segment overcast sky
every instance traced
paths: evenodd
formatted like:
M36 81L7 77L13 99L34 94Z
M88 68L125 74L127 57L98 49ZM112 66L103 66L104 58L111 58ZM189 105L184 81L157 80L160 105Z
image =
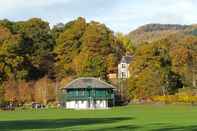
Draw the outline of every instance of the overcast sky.
M157 23L180 24L192 24L197 23L197 0L0 0L0 19L7 19L15 21L22 20L26 20L33 17L38 17L48 21L52 25L61 22L65 23L78 17L81 16L85 17L88 21L92 20L96 20L104 23L113 30L126 33L142 25L150 23Z

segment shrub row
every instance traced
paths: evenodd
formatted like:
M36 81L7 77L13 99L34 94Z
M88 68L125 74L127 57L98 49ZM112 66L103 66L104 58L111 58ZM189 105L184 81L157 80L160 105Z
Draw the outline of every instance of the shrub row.
M197 103L197 96L185 95L169 95L165 96L153 96L152 99L154 102L169 103Z

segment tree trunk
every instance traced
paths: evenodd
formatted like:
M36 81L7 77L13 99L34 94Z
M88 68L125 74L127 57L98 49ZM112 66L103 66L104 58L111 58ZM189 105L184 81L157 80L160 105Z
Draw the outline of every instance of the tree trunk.
M192 76L192 83L193 87L197 88L196 87L196 75L195 71L193 71Z

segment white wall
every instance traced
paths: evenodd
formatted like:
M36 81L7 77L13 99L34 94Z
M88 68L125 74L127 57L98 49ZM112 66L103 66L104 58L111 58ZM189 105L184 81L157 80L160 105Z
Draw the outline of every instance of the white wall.
M126 78L130 77L129 70L129 64L125 63L119 63L118 66L118 78ZM122 74L122 72L124 72L126 76L123 77ZM125 68L122 68L122 64L126 65L125 66Z
M104 109L108 107L108 105L107 100L103 100L91 101L90 104L91 105L89 105L87 100L83 101L81 100L77 100L79 101L67 101L66 104L66 108L71 109L95 109L93 108L100 109Z
M75 101L67 101L66 104L66 108L70 109L74 109L75 107Z
M71 109L86 109L88 105L88 101L84 101L80 100L78 101L67 101L66 104L66 108Z
M98 108L103 109L108 107L107 102L106 100L97 100L96 102L96 106L94 107Z
M77 101L78 103L76 104L78 104L77 108L80 109L86 109L88 106L88 101Z

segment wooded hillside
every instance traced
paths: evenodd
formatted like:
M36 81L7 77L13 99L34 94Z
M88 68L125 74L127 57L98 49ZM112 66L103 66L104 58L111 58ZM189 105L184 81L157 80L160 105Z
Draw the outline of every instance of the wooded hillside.
M140 99L160 95L173 95L180 92L181 89L188 89L195 95L194 89L196 88L197 74L197 27L194 25L189 26L173 25L164 25L152 24L143 26L126 36L120 33L115 34L105 25L95 21L87 22L84 18L80 17L65 24L59 24L50 29L49 23L38 18L33 18L26 21L13 22L8 20L0 20L0 101L16 102L23 103L34 101L45 103L56 100L57 97L56 90L70 81L78 77L84 76L99 77L109 82L106 74L113 73L117 73L117 65L123 55L128 54L133 55L133 59L130 65L130 69L131 77L123 84L125 94L128 99Z
M186 25L168 24L148 24L140 27L133 31L132 31L128 34L128 38L132 40L135 45L138 45L144 42L151 42L166 38L167 37L169 37L171 35L179 35L177 34L189 35L187 34L197 35L197 26L195 25Z
M55 26L51 29L48 22L42 20L37 18L33 18L27 21L13 22L6 20L0 20L0 76L1 94L5 95L6 100L11 101L23 101L15 96L24 95L24 91L30 91L29 96L25 96L26 101L36 100L36 95L40 93L42 89L38 90L37 88L43 88L50 87L49 83L47 79L54 81L67 81L82 76L100 77L107 80L107 73L117 73L117 64L121 57L125 52L123 44L118 40L110 29L103 24L94 21L87 23L84 18L79 17L78 19L68 22L68 23ZM43 82L48 85L44 87L40 86L38 83L42 84ZM41 93L39 97L44 96Z

